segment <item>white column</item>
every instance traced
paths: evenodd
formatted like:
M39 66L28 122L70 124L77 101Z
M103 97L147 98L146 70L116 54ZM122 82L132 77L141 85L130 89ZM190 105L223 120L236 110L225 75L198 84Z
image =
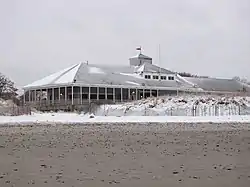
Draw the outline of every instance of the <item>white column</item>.
M105 87L105 100L107 100L107 87Z
M143 89L143 96L142 96L144 100L145 96L145 89Z
M121 87L121 103L123 100L123 89Z
M156 92L157 90L157 98L159 95L159 90L157 88Z
M34 98L35 104L37 100L36 97L36 90L35 88L34 94Z
M91 91L91 87L89 87L89 91L88 96L89 104L91 101L90 102Z
M115 103L115 88L113 88L113 100Z
M152 97L152 89L150 89L150 97Z
M128 100L131 100L130 92L130 88L128 88Z
M82 97L82 87L80 85L80 104L82 105L83 104Z
M58 89L58 94L59 98L58 99L60 104L60 102L61 98L60 100L61 95L60 88L59 86Z
M46 88L46 98L47 96L46 101L46 106L48 103L49 97L48 99L49 95L48 92L48 88Z
M67 104L67 87L65 87L65 104Z
M72 85L72 103L71 103L73 106L74 102L74 90L73 89L74 87Z
M42 89L40 89L40 93L39 100L40 106L42 102L43 93Z
M29 103L31 100L31 94L29 89Z
M52 88L52 104L54 104L54 88Z
M99 100L99 87L97 87L97 100Z
M24 91L23 100L23 104L27 103L26 102L26 97L25 99L26 93L25 89Z
M136 89L135 93L136 91L135 96L136 97L135 100L138 100L138 92L137 94L138 91L136 87L135 91Z

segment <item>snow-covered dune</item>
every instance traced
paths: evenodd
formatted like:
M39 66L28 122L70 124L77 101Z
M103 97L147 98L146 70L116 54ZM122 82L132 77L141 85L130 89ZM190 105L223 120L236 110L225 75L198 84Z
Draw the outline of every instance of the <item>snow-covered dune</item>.
M210 95L204 95L200 96L192 95L185 95L183 96L172 96L156 98L150 98L143 100L128 103L113 105L103 105L96 111L96 115L103 116L194 116L192 115L199 116L228 115L243 115L250 114L250 97L226 97Z

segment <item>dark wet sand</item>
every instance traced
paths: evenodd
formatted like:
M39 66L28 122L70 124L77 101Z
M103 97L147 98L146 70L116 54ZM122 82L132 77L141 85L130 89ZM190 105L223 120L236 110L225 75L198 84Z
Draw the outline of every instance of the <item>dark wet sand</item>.
M146 127L134 128L102 126L94 127L89 127L77 126L73 127L60 125L55 127L4 127L0 128L0 187L5 187L14 186L21 187L34 186L38 187L47 186L51 187L62 186L68 187L97 186L109 186L164 187L168 186L203 187L217 186L236 187L250 187L250 131L242 129L222 131L170 131L164 128L160 129Z

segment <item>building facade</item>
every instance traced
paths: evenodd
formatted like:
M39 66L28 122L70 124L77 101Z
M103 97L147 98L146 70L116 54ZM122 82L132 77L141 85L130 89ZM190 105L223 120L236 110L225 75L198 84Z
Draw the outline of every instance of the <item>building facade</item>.
M232 91L234 92L241 91L242 85L234 81L228 80L210 79L206 80L206 85L202 85L204 81L189 80L169 70L154 65L151 58L140 53L136 56L129 59L129 65L121 67L112 67L88 64L89 63L80 63L55 73L32 83L24 87L24 103L44 110L51 109L55 109L62 110L70 108L78 108L91 103L117 103L143 99L149 97L156 97L166 95L176 95L181 92L192 92L213 91ZM219 89L224 86L225 90L212 90L215 84ZM223 84L220 88L216 83Z

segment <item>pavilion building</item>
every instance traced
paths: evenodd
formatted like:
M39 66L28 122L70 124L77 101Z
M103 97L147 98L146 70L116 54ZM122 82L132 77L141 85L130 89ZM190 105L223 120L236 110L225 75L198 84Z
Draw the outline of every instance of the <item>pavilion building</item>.
M108 66L94 65L87 63L79 63L34 82L24 87L24 103L38 108L51 109L50 105L54 109L65 109L73 106L77 108L90 103L110 103L125 102L134 100L138 100L149 97L156 97L166 95L175 95L181 92L201 92L205 91L222 92L241 92L243 88L242 84L232 79L224 79L206 78L202 79L196 78L185 78L170 70L154 65L151 58L140 53L136 56L129 59L129 65L116 67L114 66Z

